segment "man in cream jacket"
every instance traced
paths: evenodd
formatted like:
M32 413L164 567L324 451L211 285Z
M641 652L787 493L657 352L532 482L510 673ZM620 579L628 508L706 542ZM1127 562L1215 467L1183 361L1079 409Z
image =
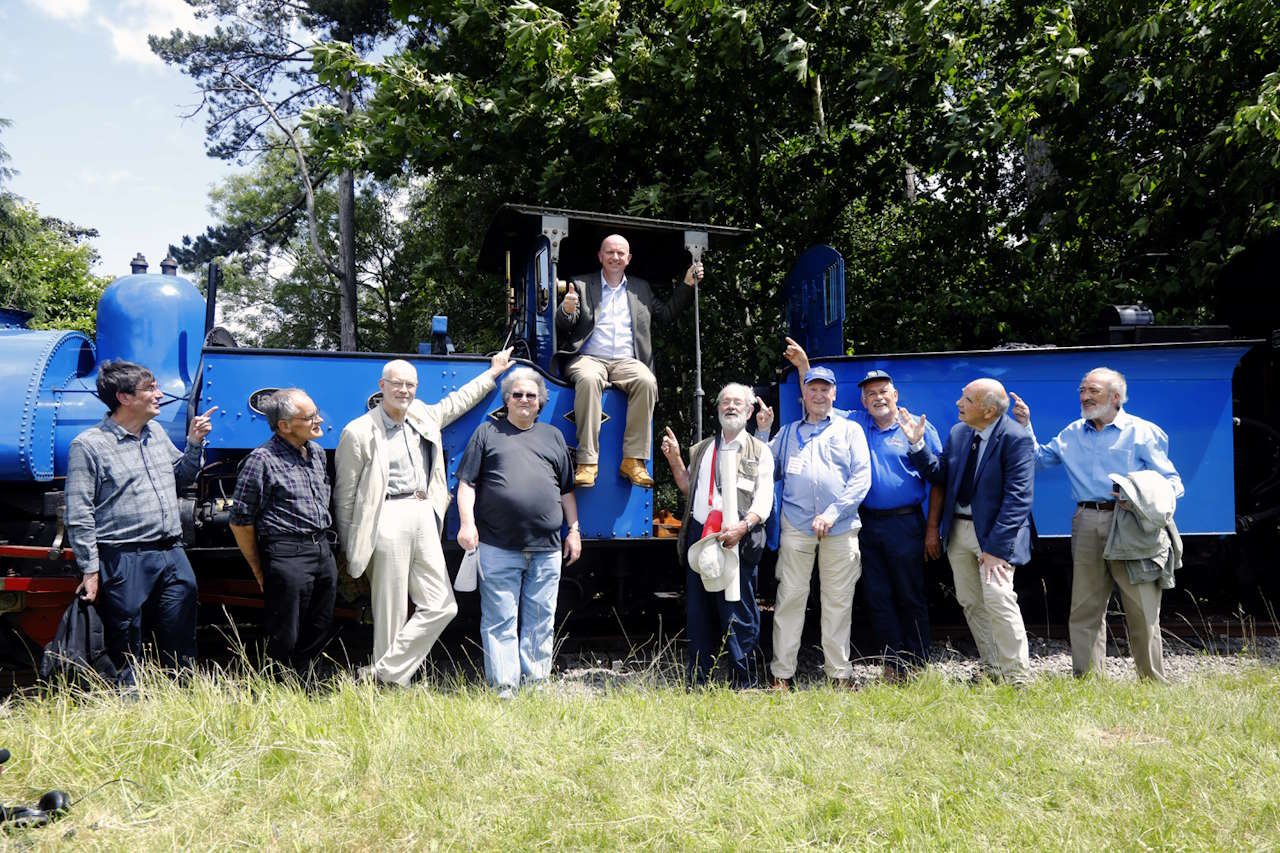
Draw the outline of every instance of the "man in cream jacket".
M497 378L510 366L510 348L494 355L487 371L431 406L415 399L418 373L410 362L395 359L384 366L379 384L382 403L344 427L336 454L335 521L346 554L348 571L354 578L369 571L374 625L373 664L361 670L361 676L404 686L413 678L438 637L457 612L440 541L444 517L450 500L440 431L492 393ZM407 619L407 600L414 602L415 613Z

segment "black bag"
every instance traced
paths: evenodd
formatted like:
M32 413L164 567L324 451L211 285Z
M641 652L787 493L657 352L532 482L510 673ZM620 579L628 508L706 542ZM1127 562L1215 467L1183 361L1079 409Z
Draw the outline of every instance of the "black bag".
M67 684L87 688L97 681L94 673L110 684L117 683L119 672L106 651L104 625L94 605L77 596L64 612L53 640L45 648L39 669L41 679L47 681L63 676Z

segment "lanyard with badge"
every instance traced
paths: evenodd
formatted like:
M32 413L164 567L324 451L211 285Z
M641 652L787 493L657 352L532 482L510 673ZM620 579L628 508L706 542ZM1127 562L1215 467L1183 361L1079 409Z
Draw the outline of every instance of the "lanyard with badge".
M804 451L806 446L816 437L825 431L826 427L819 428L820 424L814 424L814 431L810 433L808 439L801 436L801 424L795 428L795 437L798 444L798 450L796 454L787 458L786 475L798 475L802 473L803 467L803 459L801 455ZM827 426L831 425L828 417Z

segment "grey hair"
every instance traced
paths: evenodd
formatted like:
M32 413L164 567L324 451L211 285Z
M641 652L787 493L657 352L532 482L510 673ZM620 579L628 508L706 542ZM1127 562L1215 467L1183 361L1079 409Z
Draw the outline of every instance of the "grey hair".
M715 398L715 404L718 405L722 397L726 391L739 391L745 400L748 408L753 407L757 399L752 387L739 383L728 383L720 389Z
M1120 405L1123 406L1127 401L1127 382L1123 374L1107 367L1098 367L1089 371L1084 378L1096 374L1106 377L1106 382L1112 394L1118 394Z
M995 408L997 413L997 419L1005 415L1010 405L1010 398L1000 382L989 378L990 385L988 390L981 395L981 405L985 408Z
M411 363L402 359L395 359L384 364L380 378L387 379L390 373L397 368L401 368L413 373L416 381L417 374L416 367Z
M540 373L528 367L518 367L507 374L503 379L501 385L501 394L504 405L505 405L515 384L521 381L531 381L536 384L538 393L539 409L546 404L548 397L548 391L544 380Z
M306 393L300 388L284 388L276 391L259 404L272 432L276 432L279 422L288 420L297 416L300 410L295 401L295 395Z

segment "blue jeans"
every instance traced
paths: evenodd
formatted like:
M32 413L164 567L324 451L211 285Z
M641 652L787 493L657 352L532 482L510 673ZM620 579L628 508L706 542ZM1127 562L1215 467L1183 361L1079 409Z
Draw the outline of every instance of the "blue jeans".
M500 689L516 689L520 683L545 679L550 673L553 649L555 608L561 571L561 551L508 550L480 543L478 553L482 575L479 585L481 601L481 634L487 684Z

